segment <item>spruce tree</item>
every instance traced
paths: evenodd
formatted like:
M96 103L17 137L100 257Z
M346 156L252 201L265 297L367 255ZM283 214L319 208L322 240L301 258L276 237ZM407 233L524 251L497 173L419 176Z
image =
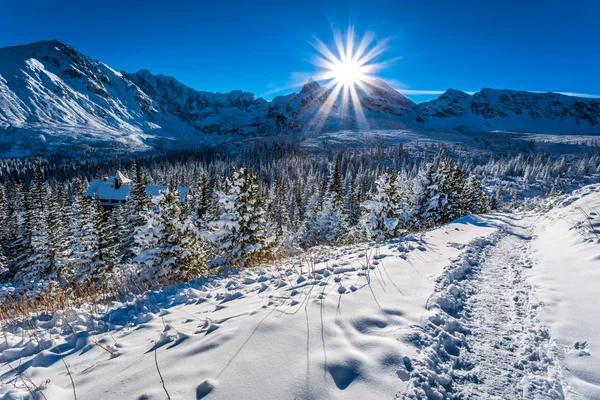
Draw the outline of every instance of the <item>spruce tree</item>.
M122 246L123 258L125 260L133 259L139 252L135 237L136 231L147 223L146 217L151 206L144 182L144 177L139 160L134 161L135 175L129 194L126 200L125 209L122 213L124 227L122 233L124 242Z
M51 257L51 240L47 220L47 216L50 190L47 184L43 182L39 167L34 173L28 199L28 205L26 211L26 218L27 230L29 238L29 245L18 271L17 272L16 279L23 282L30 283L47 277L50 273Z
M483 186L480 181L476 176L472 176L467 182L466 185L464 199L465 197L465 203L464 207L466 211L475 214L485 213L489 211L490 207L489 203L488 198L484 191Z
M305 247L309 247L318 244L321 240L317 222L323 206L322 197L317 190L309 199L306 206L306 211L304 212L303 221L298 232L298 237L301 244Z
M0 249L0 276L3 276L9 272L8 267L8 261L2 249Z
M441 222L441 210L445 205L447 200L444 194L440 192L441 180L440 176L437 172L437 166L434 164L430 164L421 169L418 181L419 191L417 197L417 226L422 227L429 227Z
M356 179L350 179L350 186L347 194L346 195L346 210L347 218L349 226L354 226L358 224L361 217L361 196L360 189L356 183Z
M339 243L344 240L349 228L345 211L343 181L338 167L339 163L335 161L333 168L326 186L326 190L323 196L322 203L314 221L312 222L313 226L309 228L313 231L312 236L317 238L318 243L324 242L331 245Z
M46 217L50 243L49 268L48 275L55 279L59 277L64 264L68 255L69 242L67 229L70 223L66 209L66 205L65 194L62 186L56 185L52 190L49 200Z
M226 181L227 190L218 194L219 202L223 209L223 213L218 220L211 223L213 230L213 240L217 245L225 263L232 265L245 266L253 264L269 253L273 238L268 237L265 229L265 221L264 199L259 189L256 176L250 169L243 168L234 170L231 178Z
M147 211L145 216L146 224L136 229L136 241L141 251L135 260L141 274L148 280L163 280L167 282L175 280L188 280L204 274L206 262L206 247L202 238L196 230L191 216L183 211L181 204L179 191L172 188L161 192L158 196L152 199L152 207Z
M439 163L437 172L440 178L440 184L438 189L446 202L439 207L440 222L445 223L451 221L464 215L463 205L464 187L464 175L458 164L453 160L446 158Z
M343 178L340 172L339 161L339 156L334 162L332 166L330 171L330 175L327 186L327 192L335 194L335 201L341 204L344 198L344 185Z
M398 209L399 202L396 181L396 175L390 172L382 174L375 182L375 188L369 199L361 204L364 211L361 221L367 237L369 239L380 241L396 236L398 231L399 218Z

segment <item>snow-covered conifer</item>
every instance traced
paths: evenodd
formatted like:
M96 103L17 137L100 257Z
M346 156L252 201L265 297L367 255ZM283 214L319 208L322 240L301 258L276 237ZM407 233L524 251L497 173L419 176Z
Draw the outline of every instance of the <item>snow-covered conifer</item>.
M269 253L273 238L267 236L265 228L265 219L264 200L257 183L257 178L250 169L243 168L233 171L232 177L227 179L226 192L218 192L219 203L223 209L223 213L218 220L214 221L210 224L214 230L211 238L216 244L225 262L231 265L247 266L257 261Z
M465 203L465 210L475 214L484 213L488 212L490 208L488 198L484 191L483 187L479 179L475 176L472 176L467 182L465 186L465 191L464 195Z
M398 201L396 190L396 176L392 173L384 173L375 181L374 190L369 199L361 204L364 211L361 221L368 239L379 241L396 236L399 220L397 211Z

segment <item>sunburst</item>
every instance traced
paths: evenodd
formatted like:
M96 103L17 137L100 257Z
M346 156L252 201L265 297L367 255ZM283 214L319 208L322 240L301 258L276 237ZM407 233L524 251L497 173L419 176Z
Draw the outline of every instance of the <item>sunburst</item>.
M336 100L340 99L341 108L340 112L343 116L352 105L359 124L367 123L360 101L359 92L368 93L376 83L377 73L394 60L382 62L374 62L378 57L387 50L388 38L377 42L373 33L368 32L358 41L353 27L349 27L345 35L338 31L334 31L334 48L330 49L324 42L317 38L312 44L319 53L315 58L314 64L320 69L315 78L325 83L330 89L326 100L320 108L317 115L321 119L331 114L333 108L337 104Z

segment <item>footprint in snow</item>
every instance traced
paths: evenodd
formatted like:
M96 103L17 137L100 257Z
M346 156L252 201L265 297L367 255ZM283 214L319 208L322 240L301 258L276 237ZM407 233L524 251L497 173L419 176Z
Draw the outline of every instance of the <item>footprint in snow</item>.
M590 356L590 353L586 350L588 350L588 346L587 341L583 341L585 342L576 342L574 345L575 353L579 356L581 357L586 356Z
M205 380L197 387L196 392L196 400L199 400L204 398L213 391L216 386L216 382L212 380Z
M341 364L337 364L331 365L327 368L336 386L341 390L345 390L355 379L361 375L361 363L355 360L349 360L345 363Z

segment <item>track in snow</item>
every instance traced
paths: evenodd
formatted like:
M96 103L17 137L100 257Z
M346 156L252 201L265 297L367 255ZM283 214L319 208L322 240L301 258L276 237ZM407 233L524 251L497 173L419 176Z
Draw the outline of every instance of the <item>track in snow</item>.
M413 340L421 349L422 358L416 361L408 391L397 396L403 398L496 399L561 399L565 397L558 349L537 317L537 309L542 305L535 300L534 294L523 273L523 269L532 267L529 245L534 217L521 217L505 216L499 231L489 240L476 240L467 247L465 253L446 268L431 302L437 311Z

